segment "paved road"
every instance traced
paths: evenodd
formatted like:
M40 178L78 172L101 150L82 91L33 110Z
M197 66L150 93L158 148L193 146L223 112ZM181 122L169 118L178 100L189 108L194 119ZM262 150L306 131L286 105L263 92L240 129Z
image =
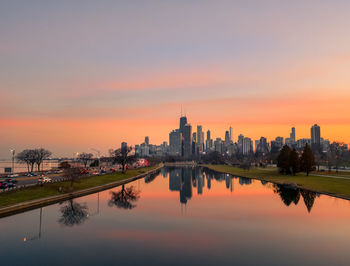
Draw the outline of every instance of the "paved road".
M17 182L18 181L17 185L25 185L34 184L38 183L38 180L39 176L30 177L24 176L18 176L20 177L16 177ZM44 176L51 178L52 180L56 180L57 179L62 178L62 174L49 174ZM2 180L5 178L1 178L0 180Z

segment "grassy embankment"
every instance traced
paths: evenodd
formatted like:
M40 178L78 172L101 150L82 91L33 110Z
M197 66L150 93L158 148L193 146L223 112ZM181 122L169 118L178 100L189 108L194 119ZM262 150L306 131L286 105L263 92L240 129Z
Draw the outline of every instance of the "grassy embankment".
M3 207L8 206L19 203L52 196L60 195L59 187L70 187L70 181L65 181L49 184L45 184L41 186L30 187L23 190L6 192L0 194L0 208ZM99 186L117 181L119 181L136 176L156 168L159 167L158 166L149 167L133 170L128 170L125 174L121 173L116 173L90 177L81 179L73 184L73 191L77 191L85 189Z
M350 199L350 179L333 178L325 176L316 176L311 173L308 177L305 173L299 173L295 176L287 175L282 175L278 173L276 168L253 168L249 170L244 170L237 167L230 166L226 165L204 165L209 168L216 171L245 177L249 177L272 182L280 184L296 184L300 188L311 190L322 193L330 194L341 197ZM322 174L337 177L342 175L340 172L339 174L323 172ZM345 177L348 175L343 175Z

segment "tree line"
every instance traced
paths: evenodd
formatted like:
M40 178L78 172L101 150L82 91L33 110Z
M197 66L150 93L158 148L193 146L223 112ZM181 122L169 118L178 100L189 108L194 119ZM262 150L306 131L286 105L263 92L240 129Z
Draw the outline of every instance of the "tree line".
M27 164L28 172L33 172L34 166L34 165L38 165L37 166L38 171L40 171L40 167L43 162L43 160L47 159L51 156L51 152L43 148L39 148L41 149L27 149L17 154L16 158L19 163L25 163Z
M300 155L296 149L291 149L288 145L284 145L279 154L277 158L277 165L278 169L281 174L290 174L294 175L301 171L306 172L308 177L309 173L315 169L315 158L312 151L310 146L307 143Z

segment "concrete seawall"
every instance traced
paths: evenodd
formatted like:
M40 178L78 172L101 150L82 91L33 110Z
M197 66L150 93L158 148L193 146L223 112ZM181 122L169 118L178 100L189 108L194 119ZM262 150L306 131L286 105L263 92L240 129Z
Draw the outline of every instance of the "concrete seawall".
M182 162L168 162L164 163L164 166L195 166L199 165L197 163L193 161L194 162L190 161L186 161Z
M126 184L156 172L160 170L164 166L160 164L160 166L154 169L136 176L126 179L106 184L99 186L64 194L35 200L25 202L13 205L6 207L0 209L0 218L27 211L30 210L46 206L70 199L84 196L116 187L121 185Z

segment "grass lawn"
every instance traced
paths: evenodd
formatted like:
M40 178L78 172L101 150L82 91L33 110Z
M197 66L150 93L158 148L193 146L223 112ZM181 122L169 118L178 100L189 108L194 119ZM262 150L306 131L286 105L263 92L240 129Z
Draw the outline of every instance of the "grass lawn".
M253 168L249 170L244 170L236 167L225 165L204 165L204 166L216 171L245 177L250 177L272 182L280 184L288 184L295 183L301 188L307 189L315 191L322 193L327 193L343 197L350 199L350 180L317 176L313 176L311 173L309 177L304 173L299 173L295 176L287 175L282 175L278 173L276 168ZM335 176L339 176L341 174L332 174Z
M0 195L0 208L27 201L53 196L60 195L59 187L70 187L70 181L66 181L64 182L60 182L49 184L45 184L41 186L30 187L20 191L14 191L2 193ZM125 174L121 173L116 173L90 177L81 179L73 184L73 191L76 191L99 186L113 182L123 180L143 173L149 171L158 167L159 166L154 166L133 170L128 170Z
M335 170L332 170L330 173L327 169L326 171L318 171L312 172L319 175L325 175L332 176L330 175L334 176L345 177L350 178L350 172L337 171L339 172L337 174Z

